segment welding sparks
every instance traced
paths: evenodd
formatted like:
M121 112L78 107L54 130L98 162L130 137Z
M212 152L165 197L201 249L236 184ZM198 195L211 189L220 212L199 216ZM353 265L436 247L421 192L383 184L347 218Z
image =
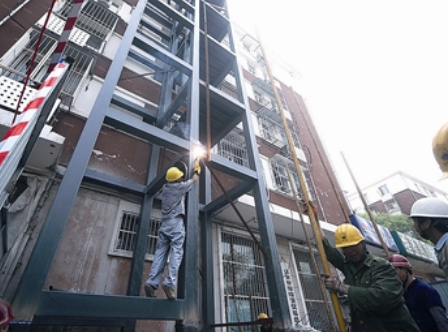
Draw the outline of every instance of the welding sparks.
M195 147L192 152L193 152L193 157L196 159L202 158L204 157L206 152L205 149L201 146L199 145Z

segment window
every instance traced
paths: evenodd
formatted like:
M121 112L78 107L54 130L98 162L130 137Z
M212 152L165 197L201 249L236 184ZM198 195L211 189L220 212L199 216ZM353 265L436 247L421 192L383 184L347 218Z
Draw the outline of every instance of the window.
M227 322L239 322L256 320L259 313L264 312L269 314L268 305L268 298L265 286L264 264L262 258L262 254L253 240L242 236L221 232L221 256L224 284L225 317ZM239 331L252 331L253 326L241 326Z
M259 118L259 123L261 135L262 137L270 142L273 142L275 139L275 134L273 131L273 126L270 122L270 121L264 118Z
M116 25L120 17L109 9L109 4L103 1L97 2L90 0L83 7L76 23L76 27L86 32L90 35L90 37L86 44L97 50L101 50L104 43L115 28ZM66 19L73 5L73 2L67 2L65 6L60 13ZM110 7L114 10L116 10L116 4L115 7Z
M248 160L246 146L244 136L233 131L228 134L221 140L217 143L217 154L228 159L233 162L244 166L248 167Z
M284 164L282 164L281 160L280 162L275 159L271 159L271 166L273 174L274 180L275 186L276 184L276 189L285 193L291 193L291 189L290 184L288 173Z
M80 86L82 81L87 75L93 63L94 57L74 45L70 44L66 48L65 55L75 60L63 85L61 97L62 99L61 106L68 109ZM7 67L19 72L25 74L33 55L39 35L39 31L32 27L26 36L28 41L21 46L20 42L7 53L4 57L4 63ZM56 46L57 40L47 35L43 35L31 77L31 80L42 81L46 73L53 50ZM18 75L6 69L1 69L0 76L4 76L13 79L17 79Z
M293 248L293 253L295 264L296 266L306 308L306 314L301 316L302 320L294 322L298 328L301 325L310 325L314 328L320 331L328 331L332 330L332 324L328 315L327 308L331 308L331 304L329 301L326 303L320 288L313 262L309 253L299 249L300 248ZM316 256L316 261L319 266L319 271L322 271L321 261ZM331 299L328 292L326 294L327 299Z
M384 203L389 214L401 212L401 210L398 204L395 199L391 199L393 200L389 200Z
M109 252L112 255L128 257L132 257L133 250L135 245L136 237L140 219L139 213L136 211L140 208L138 205L123 201L120 205L121 211L117 218L116 230L114 234L114 239ZM149 227L146 254L148 260L155 253L158 235L161 223L161 218L151 218Z
M266 99L265 99L263 94L258 91L254 90L254 96L256 101L261 104L265 104L266 103Z
M378 188L378 189L381 196L384 196L390 193L388 189L387 185L383 185Z

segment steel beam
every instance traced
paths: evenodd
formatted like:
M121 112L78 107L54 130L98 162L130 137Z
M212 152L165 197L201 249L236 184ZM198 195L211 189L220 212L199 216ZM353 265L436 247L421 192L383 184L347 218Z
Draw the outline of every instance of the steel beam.
M117 129L126 132L155 144L163 146L180 154L188 154L190 150L190 146L189 142L181 138L156 127L142 122L135 118L122 112L121 112L108 108L107 115L104 121L104 123Z
M192 67L187 63L178 58L159 45L155 42L150 39L139 33L136 33L135 37L134 35L133 45L163 62L185 74L190 76L192 71Z
M149 3L166 14L170 17L175 21L179 22L180 25L188 29L193 30L196 23L192 21L183 15L178 11L173 9L172 7L167 5L161 1L157 0L150 0ZM199 13L196 9L196 13L199 14ZM199 30L199 25L197 25L197 26Z
M142 195L146 192L146 188L144 185L122 179L103 173L93 170L87 169L84 175L84 179L90 182L98 184L102 186L107 186L114 189L118 190L121 192L127 192L133 194Z
M199 209L198 186L197 182L195 188L187 194L186 207L186 233L184 258L182 264L181 275L182 281L178 287L178 294L186 300L185 317L182 323L176 326L177 332L181 329L185 332L194 332L199 331L199 323L201 319L199 317L199 278L198 267L199 245L199 225L198 221ZM191 60L193 71L191 77L191 84L188 99L190 104L188 110L187 122L190 126L190 145L192 149L199 140L199 98L200 94L199 83L200 41L199 43L200 27L200 9L201 1L195 1L194 29L191 42ZM194 157L191 153L189 156L189 169L193 169L194 161Z
M224 195L221 195L210 203L202 207L201 211L211 214L215 213L229 204L228 198ZM226 192L231 198L233 200L237 199L252 189L254 185L255 181L251 182L243 182L239 184L233 188Z
M112 104L124 109L135 114L136 115L142 117L143 121L144 121L151 124L155 122L156 120L156 113L146 108L132 102L126 99L115 94L114 94L111 101Z
M235 163L225 158L215 154L212 154L210 163L208 161L208 166L213 169L221 172L244 181L248 181L249 182L257 180L258 174L254 171L248 168Z
M35 314L38 317L47 317L45 316L96 319L143 319L174 320L183 319L185 314L185 302L181 300L172 301L165 299L150 298L130 296L120 296L78 293L65 292L59 291L42 291L41 300L39 307Z
M166 110L161 108L160 113L161 111L161 116L159 119L158 123L158 127L161 128L166 125L168 121L172 118L173 115L178 109L181 106L186 102L186 98L188 93L190 84L191 84L191 80L188 80L182 87L180 91L173 101L167 106L166 105ZM171 94L171 89L170 91L170 96Z

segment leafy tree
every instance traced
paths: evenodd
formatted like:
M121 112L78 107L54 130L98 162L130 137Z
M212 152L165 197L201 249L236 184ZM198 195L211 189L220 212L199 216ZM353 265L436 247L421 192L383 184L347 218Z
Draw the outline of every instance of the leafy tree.
M372 215L377 223L377 224L381 225L391 230L400 231L398 232L405 233L414 232L413 227L413 221L405 215L400 215L378 214ZM370 220L369 216L366 214L360 214L365 219Z
M385 227L392 231L393 230L403 233L425 242L431 244L431 242L420 237L419 234L414 231L412 219L405 215L400 215L378 214L374 214L374 216L376 223ZM364 213L359 215L365 219L370 220L368 214Z

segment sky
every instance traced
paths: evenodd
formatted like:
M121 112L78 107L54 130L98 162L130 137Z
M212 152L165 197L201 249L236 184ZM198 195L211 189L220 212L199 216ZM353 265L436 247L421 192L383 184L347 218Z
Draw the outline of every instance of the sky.
M439 181L442 173L432 154L432 140L436 133L448 120L448 1L430 0L377 0L373 1L353 0L228 0L230 14L232 21L260 38L264 47L268 52L274 75L288 64L293 69L291 77L295 90L302 95L332 162L343 189L353 193L356 189L342 157L343 153L358 185L363 188L400 170L448 193L448 180Z

